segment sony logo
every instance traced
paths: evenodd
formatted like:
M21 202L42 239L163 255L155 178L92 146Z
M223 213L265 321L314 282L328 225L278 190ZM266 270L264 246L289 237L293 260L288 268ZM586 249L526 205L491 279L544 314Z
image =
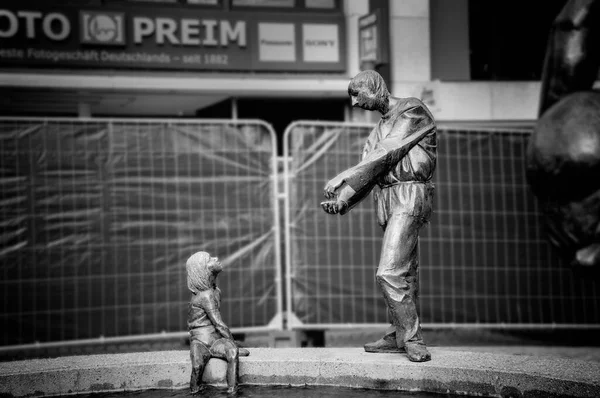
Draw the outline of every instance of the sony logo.
M311 46L326 47L324 46L330 47L334 47L336 42L333 40L314 40L308 39L304 41L307 46Z

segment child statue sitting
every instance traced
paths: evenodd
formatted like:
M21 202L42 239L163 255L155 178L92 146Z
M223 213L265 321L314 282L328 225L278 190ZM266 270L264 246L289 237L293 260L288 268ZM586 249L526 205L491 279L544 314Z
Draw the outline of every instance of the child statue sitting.
M190 385L191 392L195 393L201 390L202 375L205 367L211 357L227 360L227 372L226 377L229 394L237 391L238 365L238 357L250 355L247 349L238 348L230 331L223 321L220 314L220 291L216 284L216 278L223 268L217 257L211 257L207 252L197 252L188 259L186 263L188 289L192 292L188 313L188 327L190 335L190 351L192 366Z

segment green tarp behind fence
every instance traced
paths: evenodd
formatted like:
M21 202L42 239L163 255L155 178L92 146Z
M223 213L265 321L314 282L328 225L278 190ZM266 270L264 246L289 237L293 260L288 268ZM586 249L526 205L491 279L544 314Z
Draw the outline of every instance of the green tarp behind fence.
M187 305L190 295L186 287L185 260L195 252L203 249L220 258L225 266L218 283L223 292L223 319L232 328L265 326L277 314L274 198L273 185L274 136L266 124L255 122L191 122L32 121L0 120L0 173L1 233L0 264L2 304L0 319L3 329L1 345L187 330Z

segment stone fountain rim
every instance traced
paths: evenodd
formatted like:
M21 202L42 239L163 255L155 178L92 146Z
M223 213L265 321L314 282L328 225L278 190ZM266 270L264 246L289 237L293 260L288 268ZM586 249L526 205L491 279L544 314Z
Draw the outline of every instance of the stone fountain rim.
M315 385L378 389L492 396L529 396L600 397L600 362L562 358L482 352L431 347L432 361L421 363L410 362L403 354L380 354L366 353L360 348L249 348L251 356L240 358L240 383L256 385ZM94 392L134 391L148 389L187 389L191 368L188 350L132 353L88 355L6 362L0 363L0 395L14 396L83 394ZM224 385L225 361L212 358L204 372L204 382L215 385Z

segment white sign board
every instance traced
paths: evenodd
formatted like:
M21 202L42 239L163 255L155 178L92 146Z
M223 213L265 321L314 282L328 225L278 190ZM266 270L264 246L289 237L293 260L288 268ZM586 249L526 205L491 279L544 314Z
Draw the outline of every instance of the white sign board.
M288 62L296 62L295 25L292 23L259 23L258 28L259 52L259 61Z
M338 25L334 24L302 24L303 44L303 60L306 62L339 62L339 38Z

